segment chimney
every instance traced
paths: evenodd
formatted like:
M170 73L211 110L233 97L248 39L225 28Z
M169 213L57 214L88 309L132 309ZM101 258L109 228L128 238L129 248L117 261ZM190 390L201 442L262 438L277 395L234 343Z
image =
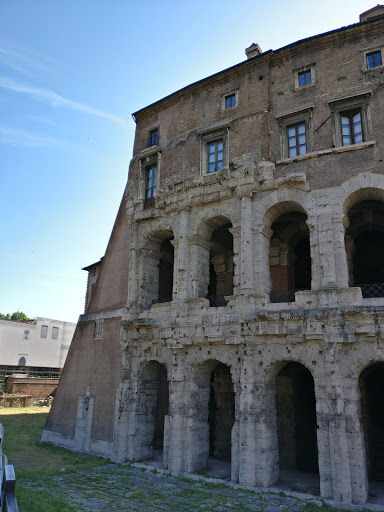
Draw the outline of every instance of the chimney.
M259 55L262 53L261 49L258 44L252 43L253 44L249 47L245 49L245 54L247 55L247 59L250 59Z

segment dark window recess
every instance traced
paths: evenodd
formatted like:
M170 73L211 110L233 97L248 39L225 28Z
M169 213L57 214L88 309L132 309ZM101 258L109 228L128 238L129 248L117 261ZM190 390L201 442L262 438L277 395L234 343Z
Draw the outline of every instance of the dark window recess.
M154 194L156 190L157 172L157 165L153 165L145 169L145 192L144 209L149 207L154 206L155 202L154 198Z
M288 156L293 157L307 153L306 138L306 127L304 122L287 127L288 143Z
M233 107L236 106L236 94L232 94L230 95L225 97L225 109L228 109Z
M364 141L361 114L361 110L343 113L340 114L341 118L342 142L343 146L361 143Z
M210 173L223 169L223 140L219 140L219 141L208 143L208 173Z
M142 145L142 149L146 149L147 148L156 145L156 147L159 143L159 134L158 129L156 129L149 132L149 136L143 141Z
M305 70L307 71L301 72L298 74L299 86L300 87L311 84L311 71L309 70Z
M366 54L366 58L367 68L368 69L374 68L382 65L382 62L381 51L377 51Z

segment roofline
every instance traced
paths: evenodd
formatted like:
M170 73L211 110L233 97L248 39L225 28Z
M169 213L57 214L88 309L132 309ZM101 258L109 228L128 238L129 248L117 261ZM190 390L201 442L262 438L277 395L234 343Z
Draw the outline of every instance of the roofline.
M91 268L100 264L102 261L104 257L101 257L100 260L87 266L82 268L82 270L88 271Z
M363 22L359 22L346 26L342 27L293 42L276 50L271 49L264 52L251 58L234 65L209 76L192 83L172 93L133 113L132 117L137 124L136 116L141 113L166 100L192 87L203 83L213 78L242 66L251 61L255 61L269 54L276 54L287 49L299 44L328 35L334 34L340 31L351 29L357 26L376 22L381 19L384 19L384 15L381 15L374 18L371 18Z

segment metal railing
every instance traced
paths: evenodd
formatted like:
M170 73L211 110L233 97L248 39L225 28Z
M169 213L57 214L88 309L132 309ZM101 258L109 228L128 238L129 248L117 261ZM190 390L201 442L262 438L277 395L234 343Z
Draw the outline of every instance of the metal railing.
M373 298L384 297L384 283L374 283L370 284L358 284L357 286L361 288L363 298Z
M225 299L224 295L217 295L213 296L208 296L207 298L209 301L210 307L223 307L227 305L227 301Z

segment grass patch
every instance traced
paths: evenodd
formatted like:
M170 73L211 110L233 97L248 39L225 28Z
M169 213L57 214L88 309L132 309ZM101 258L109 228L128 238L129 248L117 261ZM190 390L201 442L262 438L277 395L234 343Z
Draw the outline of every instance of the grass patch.
M16 485L16 494L18 505L20 512L42 512L40 511L49 512L78 512L78 508L69 505L67 501L62 498L40 491L33 491L20 485Z
M48 414L47 409L31 408L10 408L0 409L0 421L4 426L3 452L7 455L9 463L14 465L17 479L28 479L33 481L50 476L60 475L60 469L65 468L65 472L69 472L101 466L111 462L104 459L75 453L46 443L41 443L40 439Z

